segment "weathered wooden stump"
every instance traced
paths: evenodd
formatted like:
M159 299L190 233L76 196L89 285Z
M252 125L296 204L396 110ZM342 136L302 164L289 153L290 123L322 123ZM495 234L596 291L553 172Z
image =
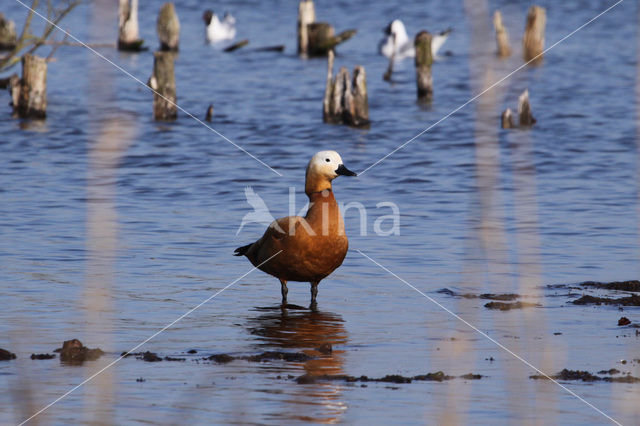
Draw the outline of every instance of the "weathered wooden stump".
M33 118L44 119L46 115L47 100L46 95L46 86L47 66L46 59L35 55L27 54L22 57L22 78L20 79L15 75L10 78L10 88L14 115L21 118Z
M527 89L518 97L518 126L514 125L512 109L508 108L501 114L501 126L503 129L507 129L519 127L524 129L532 127L537 121L533 116L529 100L529 93Z
M433 81L431 71L431 67L433 62L433 58L431 49L432 39L432 35L426 31L420 31L415 37L414 43L416 55L415 56L416 79L417 87L417 99L422 102L432 100L433 94Z
M298 22L298 53L302 55L319 56L325 56L339 44L348 40L356 34L357 30L346 30L335 36L335 30L329 23L323 22L315 22L315 9L312 0L301 0L299 5Z
M496 10L493 17L493 22L496 35L497 51L497 55L500 57L507 57L511 55L511 49L509 41L508 33L502 22L502 16L500 11Z
M358 65L354 68L353 75L353 115L357 126L369 124L368 94L366 80L366 73L363 66Z
M299 4L297 27L298 54L307 54L308 50L308 24L315 23L315 8L312 0L301 0Z
M537 6L531 6L528 12L523 40L523 50L524 60L528 62L532 61L535 63L540 62L543 58L544 45L545 39L546 12L544 8Z
M531 108L529 100L529 93L526 89L519 97L518 101L518 105L519 125L522 127L530 127L534 125L537 120L533 117Z
M334 57L334 52L331 50L328 55L328 64L326 85L323 101L323 121L328 123L339 124L344 124L356 127L369 126L368 99L366 81L366 74L363 66L358 66L354 69L353 82L350 79L349 72L345 67L341 67L335 79L332 78Z
M161 121L168 121L177 119L176 90L174 68L174 58L175 54L171 52L160 52L154 52L154 63L153 74L149 80L148 84L154 90L153 103L154 119Z
M205 119L205 121L210 122L212 121L213 113L214 109L213 104L210 104L207 109Z
M509 107L502 113L501 120L501 128L506 129L514 128L512 116L512 111Z
M180 23L173 3L168 2L163 4L160 10L157 21L157 32L160 44L160 51L178 51L179 47Z
M17 37L16 33L15 24L13 21L6 19L2 13L0 13L0 50L11 50L15 48L17 43Z
M143 45L144 41L139 38L138 9L138 0L119 0L119 24L118 49L122 51L139 51L144 50Z

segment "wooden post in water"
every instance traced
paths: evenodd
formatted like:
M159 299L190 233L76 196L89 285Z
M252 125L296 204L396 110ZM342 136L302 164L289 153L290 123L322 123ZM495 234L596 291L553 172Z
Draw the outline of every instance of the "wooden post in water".
M162 121L168 121L177 119L176 90L174 68L174 53L170 52L154 52L154 63L153 74L148 83L150 87L154 90L153 103L154 119Z
M501 120L501 128L506 129L514 128L512 116L512 111L509 107L502 113Z
M535 57L535 62L540 62L543 58L542 54L544 50L546 17L546 12L544 8L537 6L531 6L528 12L523 40L523 53L525 62L532 61Z
M138 11L138 0L119 0L119 24L118 49L122 51L139 51L143 50L142 45L144 41L139 38Z
M308 54L308 24L315 23L315 8L312 0L301 0L299 4L297 27L298 43L298 54Z
M518 105L519 125L522 127L530 127L534 125L537 120L533 117L531 108L529 100L529 93L527 89L518 97Z
M205 121L210 122L212 121L213 113L214 109L213 104L210 104L207 109L205 119Z
M417 97L419 101L430 101L433 96L433 81L431 71L431 66L433 62L433 58L431 49L432 35L426 31L420 31L415 37L414 43L416 55L415 56L416 79L417 87Z
M517 127L526 129L531 127L538 121L533 117L529 99L529 93L527 89L518 97L518 126L515 126L513 122L513 115L512 111L509 107L502 113L501 120L501 127L504 129L508 129Z
M323 22L315 22L316 17L314 5L312 0L301 0L299 4L298 17L298 53L301 55L322 56L326 55L339 44L349 39L356 34L357 30L346 30L335 36L335 29L329 23Z
M15 26L14 22L8 19L7 20L1 12L0 15L0 50L11 50L15 48L17 43L17 38Z
M502 20L502 16L500 10L495 10L493 18L493 22L496 35L497 51L497 55L500 57L507 57L511 55L511 49L510 45L507 31L503 24Z
M323 122L331 122L331 104L333 89L333 74L334 56L334 51L330 50L328 53L327 69L327 73L325 91L323 99Z
M363 66L358 66L354 69L353 82L350 79L349 72L346 67L341 67L334 80L332 75L334 58L334 52L330 50L328 56L328 63L326 85L323 100L323 121L328 123L339 124L344 124L356 127L363 127L369 125L368 99L366 81L366 74Z
M163 4L160 10L157 21L157 32L160 44L160 51L178 51L179 47L180 23L173 3L168 2Z
M47 64L45 58L29 54L25 54L22 59L22 78L20 79L16 76L12 77L10 81L13 110L16 116L22 118L35 118L44 119L46 115L47 100L46 93L46 86Z
M354 108L353 119L353 125L358 126L369 124L368 96L367 92L366 73L363 66L355 66L353 73L353 80L352 84L353 90L353 104Z

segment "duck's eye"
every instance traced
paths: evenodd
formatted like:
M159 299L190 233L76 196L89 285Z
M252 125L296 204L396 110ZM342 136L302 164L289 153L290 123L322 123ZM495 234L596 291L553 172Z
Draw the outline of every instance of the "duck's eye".
M325 159L326 162L330 162L330 159L328 158Z

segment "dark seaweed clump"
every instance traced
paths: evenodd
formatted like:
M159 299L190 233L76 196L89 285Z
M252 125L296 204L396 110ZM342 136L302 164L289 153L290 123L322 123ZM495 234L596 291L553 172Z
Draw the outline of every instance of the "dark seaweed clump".
M371 378L367 376L333 375L316 375L306 374L296 378L297 384L312 384L321 381L342 381L351 383L356 382L376 382L402 384L412 383L414 381L435 381L440 382L453 379L454 376L447 375L441 371L434 373L429 373L422 375L418 375L409 377L396 374L386 376L379 378ZM470 373L459 377L468 380L479 380L484 376L477 374Z
M640 295L633 294L633 295L626 297L617 298L613 298L597 297L589 295L585 295L571 302L572 303L578 305L599 305L606 304L604 305L627 306L640 306Z
M77 339L72 339L63 342L62 348L58 348L54 352L60 352L60 359L62 363L73 365L79 365L86 361L91 361L96 360L101 357L104 353L100 348L90 349L85 346Z
M33 360L46 360L55 358L57 356L54 354L37 354L33 353L30 358Z
M488 293L484 293L479 295L470 293L459 293L454 291L447 288L444 288L436 291L441 294L446 294L455 297L460 297L468 299L482 299L502 301L511 301L521 297L520 295L511 293L498 294Z
M513 303L499 302L490 302L484 305L486 308L494 310L508 311L514 309L520 309L532 307L540 307L541 305L535 303L523 302L518 301Z
M13 353L7 350L3 349L0 348L0 361L6 361L14 359L16 359L16 355Z
M640 281L636 280L632 280L628 281L618 281L606 283L597 282L589 281L579 284L584 287L590 287L602 289L614 290L636 292L640 292Z
M313 357L301 352L292 352L268 351L256 355L246 356L233 356L226 354L218 354L212 355L202 359L216 362L216 363L222 364L237 360L243 360L251 362L263 362L275 360L279 360L289 362L305 362L314 358Z
M556 380L572 381L595 382L599 381L621 383L633 383L640 382L640 378L629 375L614 377L601 377L590 373L586 371L573 370L563 369L562 371L550 377ZM598 373L600 374L616 374L620 372L614 368L607 371L603 370ZM530 379L548 379L545 375L531 375Z

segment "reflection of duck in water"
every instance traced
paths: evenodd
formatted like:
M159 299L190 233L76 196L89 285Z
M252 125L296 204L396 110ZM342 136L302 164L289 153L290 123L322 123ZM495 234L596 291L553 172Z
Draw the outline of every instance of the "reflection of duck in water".
M342 374L343 350L326 351L329 347L344 345L348 340L346 331L344 327L342 318L338 315L333 313L317 311L295 311L279 309L275 312L262 315L250 320L249 327L250 333L258 337L261 345L276 346L282 348L294 348L315 357L314 359L307 361L304 366L306 373L314 375L331 374Z
M305 310L301 311L289 310L281 310L278 306L277 310L249 319L248 331L255 336L260 345L298 350L315 357L303 363L304 374L317 376L327 374L343 374L344 351L337 349L326 352L325 348L345 345L348 341L343 319L337 314L326 312ZM316 384L295 386L291 390L293 407L282 413L281 421L298 421L320 423L336 423L341 421L346 406L342 400L342 390L345 385L335 382L320 382ZM283 373L292 374L291 363L283 368Z

